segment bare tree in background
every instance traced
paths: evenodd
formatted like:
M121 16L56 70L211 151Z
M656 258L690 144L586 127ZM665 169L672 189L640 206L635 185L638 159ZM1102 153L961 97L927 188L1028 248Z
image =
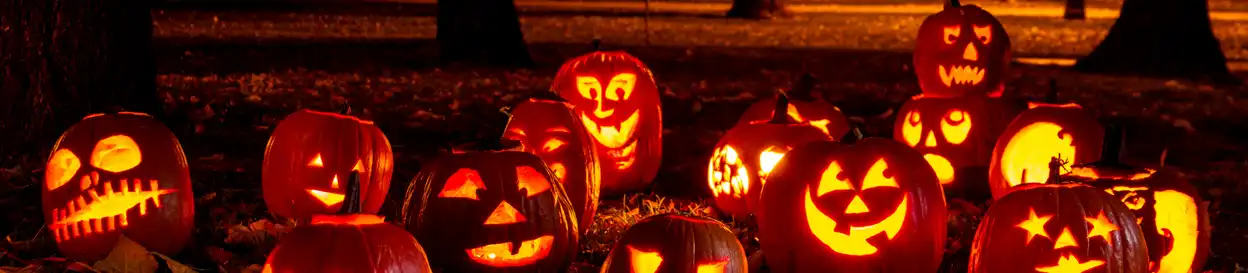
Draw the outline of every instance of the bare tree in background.
M1205 78L1227 83L1239 83L1228 71L1225 56L1212 30L1207 0L1125 0L1118 19L1102 42L1088 55L1077 62L1074 69L1085 72L1170 77Z
M727 13L727 17L737 18L760 19L767 19L777 17L789 16L791 13L781 0L734 0L730 9Z

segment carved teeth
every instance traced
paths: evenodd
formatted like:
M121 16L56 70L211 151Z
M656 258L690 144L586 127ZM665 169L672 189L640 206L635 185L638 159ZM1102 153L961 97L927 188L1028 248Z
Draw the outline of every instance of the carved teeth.
M951 86L954 84L967 84L974 85L980 83L983 79L985 71L984 69L974 66L969 65L953 66L949 69L944 65L938 65L938 72L941 79L945 86Z
M117 181L119 186L116 192L111 183L105 182L102 188L84 188L85 193L66 203L64 208L53 209L51 218L53 223L48 227L53 230L54 237L58 242L73 239L94 233L113 231L128 226L128 211L138 205L140 215L146 215L146 203L150 200L157 208L161 207L159 196L175 192L170 189L161 189L158 180L149 180L149 186L147 190L143 190L143 183L141 179L122 179ZM98 174L93 173L90 179L98 179ZM89 183L87 179L84 175L84 183ZM98 181L91 181L98 185Z

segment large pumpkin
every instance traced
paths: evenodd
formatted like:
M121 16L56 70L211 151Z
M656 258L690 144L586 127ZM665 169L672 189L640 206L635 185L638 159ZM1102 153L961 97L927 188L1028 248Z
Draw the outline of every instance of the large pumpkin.
M671 214L663 214L649 217L638 222L626 230L610 252L602 267L601 273L654 273L658 272L679 273L747 273L747 264L745 252L735 235L723 224L718 221Z
M45 167L44 186L41 191L43 211L46 225L62 254L73 260L94 261L106 257L116 244L118 237L124 235L150 250L167 254L176 253L184 247L191 234L194 218L193 196L187 161L179 142L170 130L146 114L129 112L90 115L65 131L53 148Z
M506 149L495 148L466 150L444 155L424 165L408 189L401 220L428 251L432 266L444 272L561 272L567 269L578 252L578 231L575 213L560 183L553 183L554 175L537 155Z
M1024 184L996 201L981 221L971 249L969 272L995 273L1000 272L1100 273L1146 273L1148 265L1148 251L1141 231L1129 209L1113 197L1089 186L1067 183L1063 184Z
M914 69L924 94L930 97L988 96L995 97L1000 96L1004 88L1006 73L1010 58L1010 40L1001 23L992 15L978 6L972 5L961 6L955 0L942 11L927 17L920 26L913 55Z
M1045 183L1048 179L1050 161L1056 156L1067 169L1074 164L1090 163L1100 158L1101 147L1105 132L1094 116L1075 104L1055 104L1031 103L1028 110L1017 116L1006 128L996 142L989 170L989 185L994 198L999 198L1007 193L1010 188L1025 183Z
M972 181L981 183L990 162L993 146L999 134L1016 112L1001 99L977 97L945 98L936 98L925 95L917 95L901 107L895 123L893 134L895 139L921 152L935 171L946 192L953 194L960 194L972 189ZM960 184L954 181L965 181ZM979 175L978 179L972 177Z
M313 215L309 224L299 226L283 236L279 243L269 255L263 269L264 273L343 272L401 272L426 273L431 272L424 250L411 235L401 228L385 222L382 216L359 213L359 173L352 173L347 188L344 203L339 214L323 214Z
M591 225L598 204L600 173L598 158L593 141L585 131L582 123L571 110L571 106L564 102L541 99L533 99L517 106L513 109L503 137L521 142L524 151L537 155L551 168L557 178L562 184L580 219L579 226L582 233Z
M708 166L707 179L717 207L726 214L741 219L748 219L750 212L749 208L756 206L757 199L768 174L787 152L795 147L808 142L833 139L824 132L822 126L817 127L807 122L796 122L787 114L793 107L787 103L788 99L782 93L779 99L773 101L773 118L736 126L725 134L717 144Z
M264 199L270 212L276 215L302 219L318 213L330 213L337 211L343 200L343 181L350 172L360 172L363 212L376 213L380 208L388 192L393 166L393 157L390 144L384 134L372 122L345 115L311 110L300 110L291 114L280 122L270 138L265 153L262 172L262 186Z
M791 92L787 92L789 106L785 113L795 122L805 122L824 130L826 135L840 137L850 130L848 121L839 108L821 99L817 99L811 95L814 83L813 76L805 75ZM746 125L759 122L766 122L773 119L773 111L780 95L778 93L777 97L761 100L751 105L742 115L737 122L738 126Z
M605 195L617 195L647 187L656 174L662 157L662 120L659 97L654 78L650 71L640 60L624 52L608 52L598 51L569 60L561 67L552 84L552 89L569 102L596 144L602 169L601 191Z
M946 208L941 187L935 175L920 154L900 143L886 139L867 139L852 145L823 141L808 143L789 152L773 170L760 200L762 212L759 216L759 238L768 263L774 272L935 272L940 264L946 236Z

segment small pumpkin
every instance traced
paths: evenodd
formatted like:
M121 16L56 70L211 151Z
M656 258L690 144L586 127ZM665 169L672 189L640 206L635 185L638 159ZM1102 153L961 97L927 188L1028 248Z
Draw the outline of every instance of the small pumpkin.
M60 252L70 259L81 261L96 261L106 257L122 235L155 252L174 254L184 247L192 231L195 210L190 177L186 158L178 140L170 130L147 114L132 112L91 114L65 131L54 146L45 167L44 184L41 190L42 209L46 225Z
M1010 188L1025 183L1044 183L1048 180L1050 159L1057 156L1065 168L1069 168L1073 164L1090 163L1100 158L1101 144L1105 134L1103 129L1094 116L1076 104L1029 103L1029 109L1018 115L1005 129L998 139L994 148L988 176L989 186L995 199L1007 194Z
M771 173L760 200L761 212L758 216L759 238L769 266L775 272L936 272L943 254L946 235L946 208L941 187L935 173L926 163L921 155L905 145L889 139L866 139L854 144L818 141L799 146L785 156Z
M323 214L313 215L309 224L299 226L282 236L280 242L269 255L262 271L266 273L327 272L399 272L430 273L431 269L423 249L413 236L401 228L384 222L384 218L376 215L360 213L360 205L359 172L351 172L346 186L344 203L338 214Z
M1010 59L1010 39L1001 23L990 13L975 5L960 5L957 0L952 0L942 11L927 17L920 26L913 55L914 70L924 94L930 97L943 97L980 96L999 97L1004 89L1006 73Z
M444 272L561 272L567 269L577 254L579 236L575 212L561 184L556 182L554 174L537 155L520 151L518 142L504 140L502 144L495 143L462 149L443 155L423 166L409 187L402 210L401 222L428 250L431 266Z
M600 168L598 164L598 157L593 141L585 131L583 124L572 111L570 105L562 101L535 98L518 105L510 112L511 116L503 136L504 138L519 141L524 151L537 155L551 168L557 179L563 186L579 218L579 226L582 234L592 223L598 204L600 177Z
M638 222L627 229L612 249L602 267L602 273L649 273L662 272L685 273L747 273L747 263L744 249L732 231L725 225L715 220L672 214L664 214L648 217Z
M290 114L278 124L269 140L265 153L262 171L262 186L264 201L272 214L304 220L314 214L336 212L344 199L343 182L351 172L360 172L363 212L376 214L384 201L388 191L393 168L393 157L390 143L384 134L372 122L343 114L316 111L304 109Z
M823 129L826 135L839 137L847 133L850 128L848 121L838 107L821 99L817 99L811 95L815 82L813 76L804 75L798 82L793 90L784 93L789 94L788 108L785 113L794 121L801 123L808 123L815 127ZM773 119L773 113L778 97L761 100L751 105L740 118L736 125L741 126L759 122L766 122Z
M662 117L658 90L653 76L648 67L635 57L621 51L597 51L568 60L563 64L553 81L551 88L569 103L594 141L599 157L601 169L601 189L603 195L613 196L647 187L658 171L662 153Z

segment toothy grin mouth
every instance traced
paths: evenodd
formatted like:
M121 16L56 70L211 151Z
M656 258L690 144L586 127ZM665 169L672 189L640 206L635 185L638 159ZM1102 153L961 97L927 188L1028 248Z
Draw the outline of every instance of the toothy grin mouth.
M955 65L950 69L943 65L938 65L938 72L945 86L951 86L954 84L964 84L975 85L981 82L984 76L985 70L976 66L968 65Z
M545 258L550 252L554 239L552 235L546 235L534 239L521 242L518 248L514 248L514 243L510 242L487 245L467 250L468 255L470 259L477 263L499 267L506 267L526 265L531 264L536 261Z
M634 111L629 117L618 126L601 126L588 116L582 113L581 117L584 125L593 138L602 145L610 149L606 154L614 160L616 170L628 169L633 164L635 160L633 155L636 149L637 143L633 138L639 119L639 111Z
M146 215L147 209L146 203L150 199L155 207L160 208L161 204L159 196L175 192L173 189L161 189L157 180L149 180L148 187L144 191L142 179L122 179L117 183L121 187L115 192L110 181L104 181L102 190L97 188L89 188L84 191L87 195L79 195L77 199L69 201L63 209L59 208L52 210L53 224L48 227L54 232L55 240L59 242L95 233L112 231L128 226L127 216L129 211L137 206L140 216ZM98 175L83 176L84 183L99 184ZM84 196L90 196L89 202Z

